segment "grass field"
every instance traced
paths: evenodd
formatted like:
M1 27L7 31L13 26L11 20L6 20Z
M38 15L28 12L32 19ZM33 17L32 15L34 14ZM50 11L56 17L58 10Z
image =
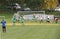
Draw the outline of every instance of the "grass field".
M10 27L8 24L7 28L7 32L5 33L2 32L1 25L0 28L0 34L1 32L0 38L3 39L60 39L60 25L56 24L58 25L54 24L56 25L51 24L53 25L46 25L42 24L40 25L30 25L20 26L18 25L14 26L10 25Z
M5 33L2 32L1 24L0 25L0 39L60 39L60 22L59 20L57 24L53 23L53 25L51 21L51 23L46 23L46 21L43 22L45 23L40 23L39 21L35 22L31 21L25 21L25 25L23 27L22 24L18 23L16 23L15 27L12 22L12 17L14 13L12 12L3 12L5 11L1 12L0 10L0 16L5 16L5 19L7 23L6 25L7 27L6 26L7 32ZM0 22L1 22L1 18L0 17ZM58 13L58 15L59 15L59 14Z

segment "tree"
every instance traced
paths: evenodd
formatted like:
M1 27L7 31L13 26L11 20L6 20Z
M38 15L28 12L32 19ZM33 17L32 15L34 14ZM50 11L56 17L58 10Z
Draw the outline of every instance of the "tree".
M0 4L3 5L7 3L6 0L0 0Z
M39 8L37 7L41 8L43 5L44 0L25 0L25 1L27 5L28 6L33 9L35 8Z

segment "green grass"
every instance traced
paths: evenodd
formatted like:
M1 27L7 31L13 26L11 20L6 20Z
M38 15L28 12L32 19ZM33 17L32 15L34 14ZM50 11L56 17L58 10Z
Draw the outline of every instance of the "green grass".
M52 25L43 25L37 26L39 25L35 26L31 25L33 26L7 26L7 32L5 33L1 32L1 28L0 26L1 38L4 39L60 39L60 26L58 25L52 26L54 25L50 26Z
M7 26L7 32L5 33L2 32L2 29L0 25L0 37L1 39L60 39L60 25L59 24L60 24L60 21L59 20L57 25L54 25L55 23L53 23L53 25L51 25L49 24L49 25L47 25L46 21L44 21L44 23L41 23L39 21L35 22L32 20L32 21L25 21L25 23L29 23L30 22L30 23L40 23L41 25L38 26L37 24L36 26L32 25L31 26L10 26L11 25ZM12 23L12 20L11 20L13 15L13 12L2 12L0 11L0 16L5 16L5 19L6 19L7 23ZM1 22L1 18L0 18L0 22ZM46 25L44 25L45 23ZM52 24L52 23L51 23Z

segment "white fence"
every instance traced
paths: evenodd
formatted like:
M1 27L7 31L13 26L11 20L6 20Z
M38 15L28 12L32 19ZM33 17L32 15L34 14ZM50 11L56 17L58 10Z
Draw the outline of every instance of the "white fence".
M45 20L49 17L50 20L53 20L54 19L54 15L50 15L42 14L36 14L35 16L37 20L41 20L41 19ZM25 15L23 16L25 20L32 20L33 19L33 15L31 14L29 15Z

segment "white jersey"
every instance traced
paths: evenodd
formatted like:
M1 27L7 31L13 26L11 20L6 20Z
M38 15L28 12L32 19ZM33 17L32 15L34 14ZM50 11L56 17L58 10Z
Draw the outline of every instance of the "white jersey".
M16 17L16 20L19 20L19 14L17 13L13 15Z
M43 20L43 19L42 15L40 19Z
M50 18L49 15L48 18Z

